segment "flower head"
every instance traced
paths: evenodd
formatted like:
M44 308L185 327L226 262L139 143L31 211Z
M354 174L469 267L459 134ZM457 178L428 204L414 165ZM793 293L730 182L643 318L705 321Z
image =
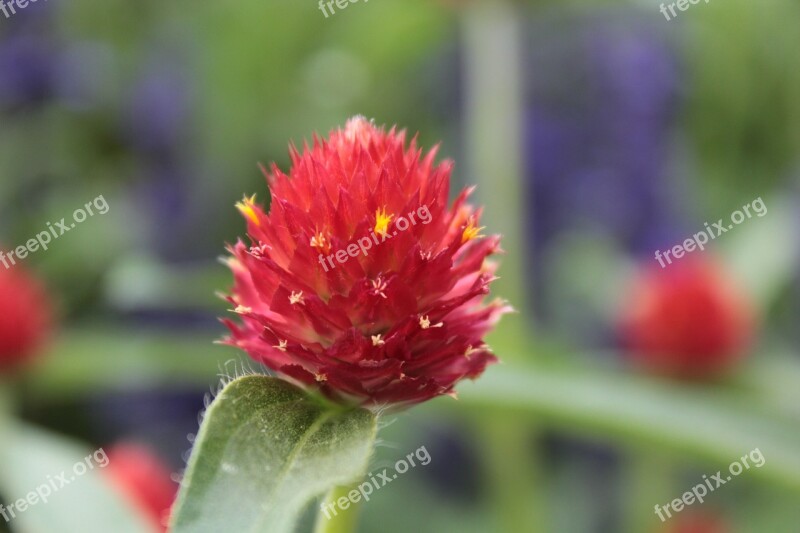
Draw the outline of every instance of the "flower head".
M272 200L268 214L250 197L238 205L247 223L250 246L240 241L230 249L235 285L229 299L241 321L226 321L232 333L228 341L278 373L343 403L372 406L399 406L417 403L444 394L453 394L453 386L463 378L477 378L496 359L482 339L508 307L501 302L483 303L496 266L485 259L499 250L499 236L481 237L478 222L480 213L465 203L471 190L466 190L448 207L451 161L435 164L435 150L423 155L413 139L406 148L405 132L385 131L359 116L325 140L315 139L312 147L290 151L293 166L287 176L274 165L266 173Z
M725 372L743 355L753 334L754 324L751 305L739 291L736 285L717 264L701 257L687 257L663 269L656 266L645 272L633 284L624 308L622 320L622 334L633 358L645 368L654 372L681 378L710 378Z
M0 372L6 372L17 368L37 353L51 332L53 314L50 300L42 285L19 266L7 268L0 264Z

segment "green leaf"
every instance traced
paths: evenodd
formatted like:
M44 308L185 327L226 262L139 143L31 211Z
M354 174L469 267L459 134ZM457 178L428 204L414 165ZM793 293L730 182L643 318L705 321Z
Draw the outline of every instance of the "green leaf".
M335 486L354 482L364 474L371 454L376 432L376 417L365 409L342 410L323 405L296 387L279 379L263 376L246 376L230 382L211 405L202 424L189 464L173 519L173 533L235 531L268 531L275 533L292 531L304 507L318 496Z
M101 469L108 464L104 451L92 452L87 448L65 438L19 422L9 422L3 434L3 444L0 456L0 489L11 527L15 531L42 533L57 531L80 531L84 533L106 533L110 531L125 533L151 533L154 526L143 519L111 486ZM25 503L21 513L18 502L22 498L34 504ZM13 504L14 515L7 509ZM85 474L81 469L86 466Z
M532 416L535 421L570 432L601 437L616 443L682 453L690 458L714 462L721 466L729 464L758 447L766 459L763 467L749 469L751 474L795 490L800 489L800 430L795 419L775 415L771 410L735 393L710 386L681 385L628 375L616 375L595 371L552 369L541 365L534 368L494 367L474 385L459 387L459 398L469 406L502 410L511 410Z

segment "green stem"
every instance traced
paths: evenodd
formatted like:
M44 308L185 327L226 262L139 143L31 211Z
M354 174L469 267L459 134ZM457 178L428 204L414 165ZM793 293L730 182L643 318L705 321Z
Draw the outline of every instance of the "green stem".
M547 530L547 509L546 496L541 487L544 483L542 469L535 457L535 438L538 434L533 424L527 421L524 426L520 426L518 418L504 413L495 413L491 418L482 420L484 452L491 498L490 503L494 512L494 525L497 531L518 531L523 530L529 533L541 533Z
M315 533L354 533L356 529L358 514L357 504L352 503L348 498L348 494L354 489L355 485L341 486L333 488L326 497L318 514ZM344 497L343 503L348 501L346 510L336 502ZM323 509L328 509L327 516Z
M16 389L15 383L13 383L11 379L5 376L0 376L0 418L8 417L13 413L16 406L16 399L15 395Z
M666 458L651 451L636 450L630 450L625 470L627 498L624 499L626 506L623 510L623 530L632 533L650 530L661 523L654 511L654 505L669 502L678 489L672 490L673 467Z
M512 304L520 313L504 318L501 326L488 340L503 360L510 363L521 357L514 354L531 354L529 307L524 300L529 288L525 282L533 276L524 255L527 248L523 222L526 208L523 191L524 157L522 142L524 107L524 85L520 74L525 72L523 14L514 2L502 0L491 2L471 2L461 11L466 80L466 101L465 110L467 158L470 180L478 184L478 198L485 208L482 221L491 232L503 234L503 248L508 252L503 259L501 278L491 288L497 294L514 296ZM532 450L538 435L531 421L521 422L515 415L498 415L482 423L485 462L491 490L495 529L499 531L525 531L533 533L547 531L545 513L547 506L543 470Z
M492 287L493 292L513 298L513 304L519 313L518 318L505 317L503 322L522 321L529 307L524 300L528 287L525 282L531 278L530 264L525 261L528 240L525 233L526 204L523 176L525 157L522 144L524 108L524 87L520 73L527 72L523 56L524 44L523 15L515 4L506 0L490 2L469 2L461 12L465 77L465 140L469 181L477 185L476 198L485 207L480 220L490 233L502 234L505 253L502 263L502 274Z

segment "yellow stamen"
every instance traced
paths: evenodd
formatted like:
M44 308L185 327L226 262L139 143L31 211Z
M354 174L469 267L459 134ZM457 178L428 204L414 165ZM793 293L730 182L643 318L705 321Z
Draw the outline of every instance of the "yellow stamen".
M382 334L377 334L379 335L375 335L371 336L373 346L376 346L385 344L385 341L382 340Z
M441 322L438 323L434 325L431 325L429 318L426 314L425 316L420 316L420 320L419 321L421 329L436 328L443 327L443 323Z
M259 258L267 256L268 252L271 248L268 244L261 244L257 246L251 246L249 253L255 257Z
M291 305L294 305L298 303L303 303L303 291L296 293L293 290L291 294L289 297L289 301Z
M310 246L317 249L323 253L327 253L330 249L330 241L325 232L319 231L310 239Z
M394 215L387 214L385 207L383 207L376 210L375 218L376 220L374 228L374 233L382 235L386 235L388 228L389 224L394 217Z
M387 300L387 297L384 291L387 287L387 282L383 281L379 275L376 280L372 280L373 294L378 295Z
M273 345L273 347L283 352L285 352L288 344L288 340L280 340L278 345Z
M485 229L485 227L477 227L475 223L474 217L470 217L468 221L468 225L464 230L462 234L462 244L470 240L477 238L483 237L484 236L479 234L481 230Z
M315 380L318 382L323 382L327 381L327 377L326 374L315 374Z
M251 220L255 224L260 226L260 223L256 211L254 207L256 198L255 193L250 197L244 197L242 201L236 203L236 207L243 215Z

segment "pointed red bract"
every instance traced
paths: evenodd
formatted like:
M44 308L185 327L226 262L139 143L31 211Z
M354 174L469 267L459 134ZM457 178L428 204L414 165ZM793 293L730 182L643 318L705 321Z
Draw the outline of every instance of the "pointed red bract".
M268 214L250 198L237 205L247 221L249 242L229 247L235 284L229 299L241 321L225 320L233 335L227 340L276 372L341 403L396 408L453 392L454 385L464 378L477 378L496 359L482 339L508 307L500 302L484 303L496 267L485 259L499 250L499 236L479 236L479 213L465 203L470 191L463 191L450 207L448 199L451 161L435 164L436 149L424 155L413 139L406 148L405 132L383 131L362 117L351 119L343 130L333 131L327 140L314 139L313 146L290 150L292 166L288 176L274 165L266 174L272 199Z

